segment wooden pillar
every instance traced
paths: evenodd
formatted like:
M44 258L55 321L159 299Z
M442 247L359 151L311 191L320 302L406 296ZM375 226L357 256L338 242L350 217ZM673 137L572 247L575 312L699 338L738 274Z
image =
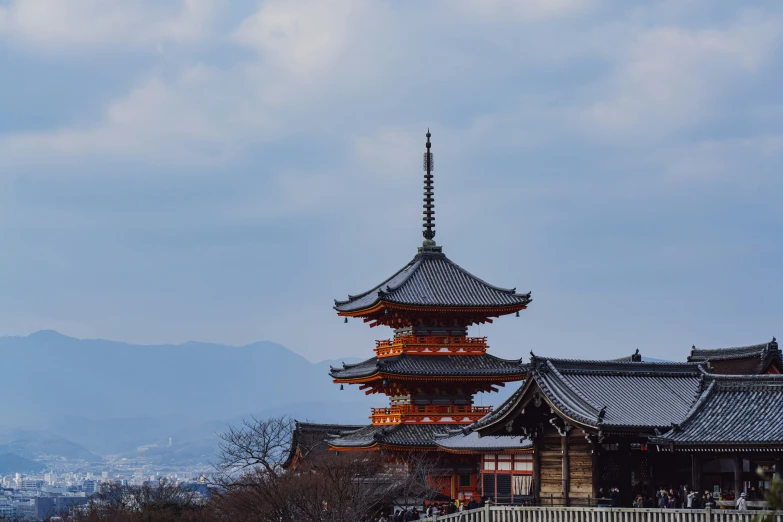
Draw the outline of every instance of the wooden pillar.
M702 472L703 463L701 455L691 454L691 467L692 475L690 489L692 491L701 492Z
M743 459L739 456L734 456L733 460L734 468L734 490L735 498L738 498L742 491L743 475Z
M778 457L775 462L775 473L779 479L783 479L783 457Z
M540 438L534 438L533 443L533 490L532 494L537 504L540 499L541 483L541 442Z
M600 450L601 446L597 441L597 437L594 437L590 442L592 473L591 477L592 481L592 496L594 499L598 497L600 485L601 467Z
M620 484L616 485L620 490L621 507L626 507L631 505L631 469L630 462L631 458L630 451L630 441L626 438L620 438L618 442L618 446L620 461Z
M755 486L758 492L758 486L759 478L756 472L758 466L757 462L753 461L754 460L749 460L749 467L750 475L749 479L751 486Z
M562 484L564 503L567 507L569 504L569 463L568 440L568 432L561 436L562 467Z

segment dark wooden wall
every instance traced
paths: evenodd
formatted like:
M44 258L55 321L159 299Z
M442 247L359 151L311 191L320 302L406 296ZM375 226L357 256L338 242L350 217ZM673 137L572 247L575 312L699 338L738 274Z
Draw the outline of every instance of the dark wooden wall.
M569 479L569 497L574 499L579 498L587 498L592 496L592 456L590 450L590 446L582 431L578 429L572 429L568 437Z
M562 498L564 495L563 489L561 437L554 427L549 426L545 428L542 438L539 442L540 454L541 478L540 493L541 499L550 498Z

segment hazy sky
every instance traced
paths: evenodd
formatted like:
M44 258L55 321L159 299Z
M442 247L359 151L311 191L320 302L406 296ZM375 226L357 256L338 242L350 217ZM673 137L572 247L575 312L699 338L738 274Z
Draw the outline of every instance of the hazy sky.
M374 339L387 337L390 330L371 330L357 320L344 325L332 309L333 299L364 291L407 263L421 242L421 159L426 129L432 128L436 167L437 240L452 260L493 284L532 292L534 301L518 320L510 316L480 330L499 356L538 354L598 358L627 355L638 347L647 356L683 359L689 346L716 347L763 342L783 333L783 88L783 2L771 1L446 0L429 2L368 0L181 0L0 0L0 334L25 334L48 327L72 335L146 343L197 340L239 344L260 340L278 341L313 360L370 354Z

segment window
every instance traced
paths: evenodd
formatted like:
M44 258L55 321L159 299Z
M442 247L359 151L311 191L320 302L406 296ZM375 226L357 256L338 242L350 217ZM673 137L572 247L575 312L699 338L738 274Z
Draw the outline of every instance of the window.
M485 496L494 497L495 493L495 475L483 475L483 493Z
M485 461L484 464L484 470L494 470L496 469L494 461Z
M531 471L532 473L532 462L520 461L515 461L514 464L514 470L517 471Z
M471 476L468 474L463 474L459 476L459 486L462 487L470 487L471 485Z
M511 469L511 462L506 462L500 461L502 462L498 462L497 467L498 465L497 469L501 471L510 471Z

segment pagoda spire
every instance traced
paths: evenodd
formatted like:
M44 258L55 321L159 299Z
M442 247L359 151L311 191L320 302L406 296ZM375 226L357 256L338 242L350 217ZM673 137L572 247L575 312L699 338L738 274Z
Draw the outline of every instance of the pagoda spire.
M423 157L423 168L425 172L424 181L424 188L423 235L425 239L424 246L435 246L434 238L436 233L434 229L435 223L433 174L434 168L434 159L431 150L431 145L430 140L431 134L428 128L427 134L426 151Z

